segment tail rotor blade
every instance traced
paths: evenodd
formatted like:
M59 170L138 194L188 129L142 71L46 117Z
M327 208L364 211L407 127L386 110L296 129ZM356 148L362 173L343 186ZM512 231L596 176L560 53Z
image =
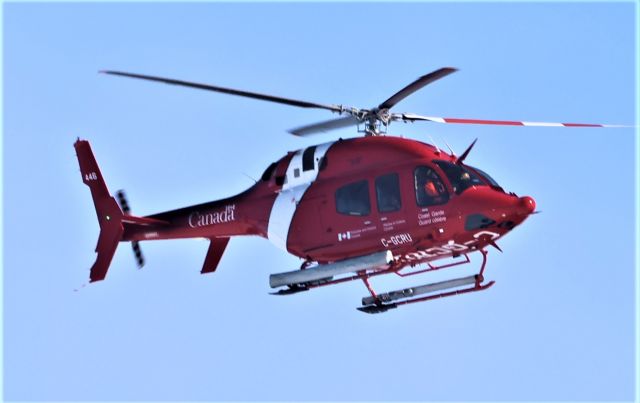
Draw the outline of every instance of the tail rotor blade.
M130 207L125 194L124 190L121 189L116 192L116 197L119 205L125 215L129 217L130 211ZM131 243L134 254L138 268L143 268L145 261L138 241L132 241Z
M144 265L145 261L138 241L132 241L132 247L136 260L138 267L138 268L142 268Z
M130 213L130 209L124 190L121 189L116 192L116 196L119 204L124 214L128 214Z

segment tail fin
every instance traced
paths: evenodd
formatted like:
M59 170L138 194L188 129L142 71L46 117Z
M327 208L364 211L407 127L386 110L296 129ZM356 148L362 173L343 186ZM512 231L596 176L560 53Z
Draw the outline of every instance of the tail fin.
M124 231L122 220L124 215L117 202L109 193L88 141L79 139L74 143L83 181L90 189L95 207L100 227L100 233L96 249L98 256L91 269L90 278L91 282L103 280L107 273L108 269Z

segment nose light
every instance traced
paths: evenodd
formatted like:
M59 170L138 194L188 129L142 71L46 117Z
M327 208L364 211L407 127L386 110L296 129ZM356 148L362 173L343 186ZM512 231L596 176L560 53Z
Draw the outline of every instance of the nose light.
M526 214L530 214L534 212L536 207L536 203L534 199L532 197L528 196L523 196L525 197L520 198L520 202L521 206L525 209Z

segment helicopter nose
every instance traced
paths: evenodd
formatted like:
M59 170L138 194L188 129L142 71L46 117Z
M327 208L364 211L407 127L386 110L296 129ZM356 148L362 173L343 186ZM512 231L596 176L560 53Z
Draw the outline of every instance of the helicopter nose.
M531 214L535 211L536 205L535 201L532 197L528 196L524 196L519 199L519 204L522 209L522 212L527 215Z

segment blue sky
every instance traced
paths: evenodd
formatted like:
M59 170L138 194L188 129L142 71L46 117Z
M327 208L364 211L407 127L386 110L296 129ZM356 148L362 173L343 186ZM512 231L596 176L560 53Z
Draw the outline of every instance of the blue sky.
M460 153L476 136L480 139L467 161L487 171L507 190L534 196L541 211L500 242L505 254L491 252L486 277L497 281L490 291L409 306L383 315L367 316L354 309L366 292L361 284L342 285L288 297L268 296L268 274L295 269L300 262L260 238L232 239L215 275L199 275L207 244L202 239L142 243L148 265L138 271L129 245L120 245L106 281L72 291L87 281L99 229L88 190L81 182L72 142L79 136L90 140L110 190L126 189L133 212L142 215L229 196L251 185L269 163L290 150L356 134L349 129L305 139L291 137L285 130L331 117L326 113L97 74L99 69L115 69L211 83L325 103L341 103L362 107L374 106L418 76L446 65L461 70L401 102L395 110L433 116L631 124L635 123L635 3L512 3L138 4L4 4L4 124L3 128L4 240L4 396L5 400L632 400L634 396L634 170L635 146L633 129L586 129L490 127L426 124L392 125L391 133L443 145L445 140ZM392 289L398 284L389 278L372 281L379 290Z

